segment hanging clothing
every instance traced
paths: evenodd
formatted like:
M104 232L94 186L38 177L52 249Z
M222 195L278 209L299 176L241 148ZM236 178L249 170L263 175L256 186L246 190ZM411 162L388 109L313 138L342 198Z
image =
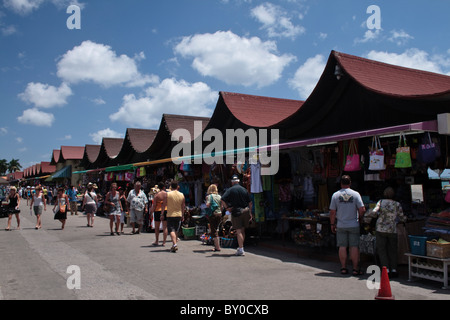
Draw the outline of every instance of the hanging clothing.
M261 177L261 164L259 161L255 164L251 164L251 193L259 193L263 192Z

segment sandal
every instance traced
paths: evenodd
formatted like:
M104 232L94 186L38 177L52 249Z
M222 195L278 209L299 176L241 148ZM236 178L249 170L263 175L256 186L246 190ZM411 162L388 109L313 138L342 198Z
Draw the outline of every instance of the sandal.
M346 268L341 268L340 272L343 276L344 275L348 274L348 269Z
M354 276L359 276L365 274L360 270L362 269L353 269L352 274Z
M220 252L221 250L222 249L217 249L215 248L211 251L216 252Z

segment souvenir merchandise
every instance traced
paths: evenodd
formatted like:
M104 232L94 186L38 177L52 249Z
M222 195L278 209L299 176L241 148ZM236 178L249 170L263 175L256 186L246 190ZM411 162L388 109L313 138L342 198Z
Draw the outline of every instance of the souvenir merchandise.
M386 168L384 161L384 151L382 147L381 149L381 144L379 138L380 137L374 137L372 143L372 149L369 154L370 155L370 159L369 170L374 171L383 170L387 169Z
M349 151L347 156L344 171L351 172L357 171L361 170L360 157L357 150L356 144L354 140L351 140L350 143Z
M418 153L418 160L426 165L435 161L437 156L437 152L435 143L432 142L430 134L428 132L428 139L424 138L427 140L424 143L419 146Z
M395 168L408 168L412 167L412 163L410 151L410 147L407 144L405 135L401 132L399 139L399 143L398 147L396 151L396 155ZM403 141L403 147L402 144L402 139Z

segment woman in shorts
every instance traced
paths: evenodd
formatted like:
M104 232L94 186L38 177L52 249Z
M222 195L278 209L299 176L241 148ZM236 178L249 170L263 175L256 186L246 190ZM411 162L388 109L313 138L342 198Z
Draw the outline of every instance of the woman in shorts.
M45 212L46 210L46 201L41 186L37 186L35 190L35 193L33 194L30 206L30 210L33 209L35 214L37 218L37 223L35 228L36 230L41 229L41 216L44 210Z
M87 220L87 227L93 227L94 221L94 217L97 210L98 205L97 204L97 196L93 189L93 184L89 183L86 190L83 201L82 208L84 208L86 214Z
M117 190L117 183L112 183L111 185L111 189L107 194L105 197L105 204L109 207L111 208L109 212L110 222L110 234L114 236L113 227L115 223L115 230L117 235L120 235L119 228L120 222L120 218L123 210L122 207L120 200L119 201L120 196L118 191Z
M19 215L20 211L19 209L20 203L20 198L17 192L16 191L16 187L12 186L10 189L9 195L7 196L8 206L8 225L6 229L4 230L9 231L10 231L11 225L12 215L15 214L17 222L17 228L19 231L20 227L20 219Z

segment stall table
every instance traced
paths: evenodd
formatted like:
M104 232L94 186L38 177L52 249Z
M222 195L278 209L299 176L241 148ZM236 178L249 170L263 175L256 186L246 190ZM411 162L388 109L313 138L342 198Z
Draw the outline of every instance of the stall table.
M449 289L448 282L448 268L450 264L450 258L446 258L446 259L427 256L416 255L409 253L404 253L408 258L408 263L409 277L408 281L413 281L411 277L421 278L436 281L443 282L443 289Z

